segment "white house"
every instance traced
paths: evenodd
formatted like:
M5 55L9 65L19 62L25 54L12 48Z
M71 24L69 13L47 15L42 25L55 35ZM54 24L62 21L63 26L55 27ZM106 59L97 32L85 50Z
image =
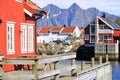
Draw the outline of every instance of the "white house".
M76 26L68 26L64 27L60 26L57 26L53 27L41 27L39 31L38 30L37 43L42 42L44 41L48 43L49 42L53 41L54 40L62 40L62 41L67 39L68 37L68 36L72 35L70 36L80 37L80 29Z

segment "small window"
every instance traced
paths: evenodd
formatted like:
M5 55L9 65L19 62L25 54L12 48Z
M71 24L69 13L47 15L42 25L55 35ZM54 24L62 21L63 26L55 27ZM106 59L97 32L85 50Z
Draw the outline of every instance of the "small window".
M22 2L22 0L15 0L18 2Z
M87 33L85 36L85 40L89 40L89 35Z
M90 26L90 30L91 34L95 34L95 24L91 24Z
M95 43L95 35L91 35L90 38L91 43Z

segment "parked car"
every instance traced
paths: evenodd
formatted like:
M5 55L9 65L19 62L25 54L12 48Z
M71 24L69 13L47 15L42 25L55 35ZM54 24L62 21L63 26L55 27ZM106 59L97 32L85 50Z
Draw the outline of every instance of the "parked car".
M65 41L57 40L52 41L57 44L62 43Z
M70 44L70 40L66 40L65 39L64 44Z

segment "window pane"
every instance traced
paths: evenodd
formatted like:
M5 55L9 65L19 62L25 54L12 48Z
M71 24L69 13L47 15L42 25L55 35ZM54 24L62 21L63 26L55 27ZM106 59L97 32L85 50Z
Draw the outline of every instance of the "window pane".
M91 34L95 34L95 25L91 25Z
M28 25L28 50L29 52L33 51L33 25Z
M14 54L14 23L8 22L7 25L7 50L8 54Z
M21 49L22 53L25 53L27 50L27 35L26 37L27 33L27 25L26 24L22 24L21 27Z
M95 42L95 35L91 35L91 42Z

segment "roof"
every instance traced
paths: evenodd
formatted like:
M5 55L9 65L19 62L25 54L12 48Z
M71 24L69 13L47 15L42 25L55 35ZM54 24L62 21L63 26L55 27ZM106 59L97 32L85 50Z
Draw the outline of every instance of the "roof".
M120 26L116 24L116 23L111 21L111 20L101 17L99 18L103 20L107 23L114 29L120 30Z
M43 28L42 26L38 32L38 34L48 34L50 32L55 32L53 31L61 32L61 34L68 34L73 33L76 27L74 26L64 27L60 26L52 27L48 26L44 26Z
M69 33L73 33L76 27L74 26L70 26L72 27L66 27L60 32L63 34Z
M42 9L30 0L26 0L25 3L30 7L35 10L40 10L41 12Z
M49 27L45 26L46 27L42 27L38 32L40 34L48 34L49 32L52 28L53 27Z
M107 18L100 17L96 16L107 25L111 27L113 29L120 30L120 26L116 24L116 23L112 21ZM85 28L91 23L96 20L94 18Z
M53 27L51 30L51 32L56 31L58 32L62 30L64 28L60 26L55 26L57 27Z
M35 10L39 10L40 11L45 15L47 14L43 9L38 6L36 5L38 4L36 4L30 0L25 0L24 4L25 3L26 4L30 7Z

